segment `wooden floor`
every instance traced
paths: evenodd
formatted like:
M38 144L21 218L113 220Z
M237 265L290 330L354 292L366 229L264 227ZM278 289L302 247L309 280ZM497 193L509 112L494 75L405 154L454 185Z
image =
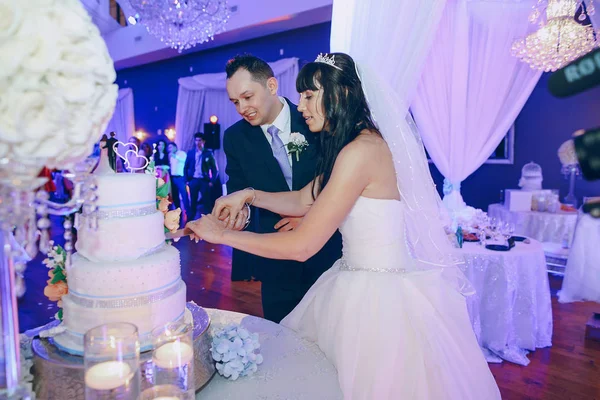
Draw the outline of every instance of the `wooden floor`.
M600 305L592 303L559 304L554 293L560 288L561 280L551 276L554 325L553 347L545 349L539 349L529 355L531 362L527 368L509 363L489 365L502 392L503 399L591 400L600 398L600 342L584 341L585 324L593 311L600 311ZM182 267L182 276L187 285L187 299L206 307L217 308L262 316L259 282L230 282L231 248L203 243L195 244L185 238L175 245L181 251ZM27 292L18 305L21 331L41 325L51 320L57 309L42 293L47 279L47 270L40 260L44 258L40 256L30 263L26 272Z

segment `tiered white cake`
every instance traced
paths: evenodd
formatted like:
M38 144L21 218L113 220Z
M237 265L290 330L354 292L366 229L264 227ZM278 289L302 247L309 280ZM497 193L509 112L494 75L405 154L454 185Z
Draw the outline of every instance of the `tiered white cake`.
M156 208L156 178L146 174L116 174L111 171L96 176L97 186L98 226L97 230L86 229L86 215L81 215L75 254L67 273L69 292L63 299L63 321L66 331L55 337L55 343L61 348L73 354L83 354L83 334L92 327L111 322L128 322L137 325L142 351L151 347L150 333L152 329L183 317L186 306L186 287L180 276L180 257L177 249L165 243L163 214Z

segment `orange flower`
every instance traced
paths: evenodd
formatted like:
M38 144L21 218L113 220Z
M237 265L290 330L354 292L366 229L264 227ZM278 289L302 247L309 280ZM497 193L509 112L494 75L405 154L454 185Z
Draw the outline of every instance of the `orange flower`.
M163 212L163 214L167 213L169 204L170 204L169 200L165 197L166 198L160 198L160 201L158 205L158 210L162 212Z
M50 301L60 301L62 297L68 293L68 286L64 281L60 281L55 284L50 284L51 280L49 280L47 285L44 290L44 295L48 297Z
M176 210L172 210L167 212L165 215L164 224L167 229L171 232L176 232L179 227L181 213L181 209L177 208Z

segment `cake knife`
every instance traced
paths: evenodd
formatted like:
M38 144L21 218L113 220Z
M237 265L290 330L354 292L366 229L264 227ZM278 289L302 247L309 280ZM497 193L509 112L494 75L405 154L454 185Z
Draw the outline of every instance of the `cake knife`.
M182 237L187 236L193 233L194 232L190 229L186 227L183 228L178 230L174 232L169 232L165 233L166 240L167 239L179 239Z

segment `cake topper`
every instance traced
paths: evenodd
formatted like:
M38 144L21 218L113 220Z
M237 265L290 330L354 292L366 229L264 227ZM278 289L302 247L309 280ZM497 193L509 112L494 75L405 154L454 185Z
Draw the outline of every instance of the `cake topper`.
M109 152L106 135L104 135L99 143L100 151L100 159L98 164L94 172L95 175L104 175L113 174L116 172L110 167L108 152Z
M140 170L144 170L148 166L149 162L147 158L143 156L138 154L139 148L133 143L125 143L118 141L113 145L113 149L116 155L121 158L124 162L125 168L131 172L134 172ZM129 147L133 147L126 150L124 154L119 153L119 147L120 145L126 148ZM130 157L137 161L134 163L137 165L139 161L142 161L140 166L132 166L131 163Z

